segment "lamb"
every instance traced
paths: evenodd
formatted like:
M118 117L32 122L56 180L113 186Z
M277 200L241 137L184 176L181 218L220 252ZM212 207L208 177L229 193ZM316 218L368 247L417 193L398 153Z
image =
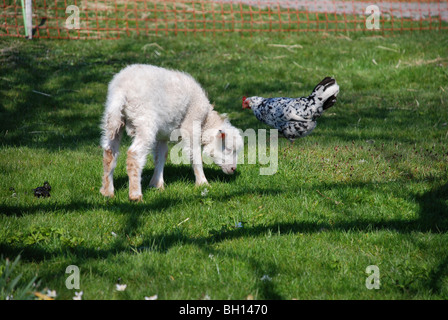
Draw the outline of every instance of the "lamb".
M113 173L116 166L123 129L132 137L132 143L127 152L127 171L129 179L129 200L134 201L142 201L141 176L149 151L153 151L155 167L149 186L164 189L163 171L168 151L168 143L173 132L177 130L184 143L183 151L192 163L197 185L208 184L203 170L201 144L204 148L204 152L227 174L232 174L236 171L238 154L244 143L239 130L232 126L227 118L214 110L201 86L187 73L150 65L134 64L125 68L115 75L109 85L105 110L102 121L102 130L101 145L103 149L103 174L101 192L104 196L114 197Z

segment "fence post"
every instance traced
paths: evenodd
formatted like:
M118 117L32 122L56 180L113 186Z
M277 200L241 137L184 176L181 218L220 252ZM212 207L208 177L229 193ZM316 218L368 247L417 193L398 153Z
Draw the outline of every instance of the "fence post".
M32 0L25 0L25 8L26 22L25 27L27 31L26 32L28 39L32 39L32 30L33 26L32 11Z
M26 13L25 9L24 0L21 0L22 16L24 26L25 36L28 37L27 23L26 20Z

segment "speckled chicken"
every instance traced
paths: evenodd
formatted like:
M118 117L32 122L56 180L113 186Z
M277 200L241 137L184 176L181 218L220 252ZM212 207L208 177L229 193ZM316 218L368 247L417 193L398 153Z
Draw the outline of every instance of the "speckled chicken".
M266 98L254 96L249 98L243 97L243 109L251 109L258 120L277 129L286 138L292 142L296 139L303 137L311 133L316 126L317 120L323 113L327 109L333 106L336 101L336 97L339 92L339 87L334 78L326 77L315 87L310 96L298 98Z

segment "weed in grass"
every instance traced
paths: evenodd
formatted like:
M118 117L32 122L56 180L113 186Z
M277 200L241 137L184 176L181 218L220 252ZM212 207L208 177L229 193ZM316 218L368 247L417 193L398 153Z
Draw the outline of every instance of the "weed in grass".
M0 259L0 300L32 300L35 296L32 291L39 285L35 283L37 276L33 278L26 284L21 283L20 281L23 275L23 274L16 275L16 271L20 260L20 255L15 258L16 259L12 262L8 259L6 259L2 256Z

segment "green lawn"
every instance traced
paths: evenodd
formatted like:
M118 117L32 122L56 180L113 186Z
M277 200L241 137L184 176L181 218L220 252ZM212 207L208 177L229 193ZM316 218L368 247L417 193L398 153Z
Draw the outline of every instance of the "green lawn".
M218 37L189 36L141 38L112 41L65 41L0 39L0 255L11 260L22 255L14 275L23 274L18 286L25 286L36 274L41 284L36 291L56 290L58 299L72 299L76 291L84 291L83 299L140 299L155 295L160 299L244 299L250 295L257 299L448 299L448 51L448 34L440 32L400 34L384 38L358 34L260 34L249 38L229 34ZM99 126L108 84L114 74L130 63L145 63L188 71L202 84L218 111L228 113L233 124L242 129L267 129L251 113L241 108L241 96L267 96L306 96L324 76L335 76L341 88L338 103L324 114L314 132L290 148L286 140L280 139L278 172L271 176L259 175L260 164L240 164L236 176L226 176L215 165L206 165L205 173L209 181L208 193L194 185L194 176L190 166L167 164L165 172L166 190L160 191L147 188L153 168L151 157L144 172L143 203L129 203L124 155L131 140L124 138L115 178L116 193L114 199L105 199L100 194L102 167ZM368 265L379 266L381 286L379 290L368 290L365 285ZM68 290L65 285L69 264L80 268L80 290ZM46 180L52 185L51 198L34 198L32 189L42 185ZM128 286L124 292L115 291L115 285L119 281ZM6 264L2 259L0 273Z

